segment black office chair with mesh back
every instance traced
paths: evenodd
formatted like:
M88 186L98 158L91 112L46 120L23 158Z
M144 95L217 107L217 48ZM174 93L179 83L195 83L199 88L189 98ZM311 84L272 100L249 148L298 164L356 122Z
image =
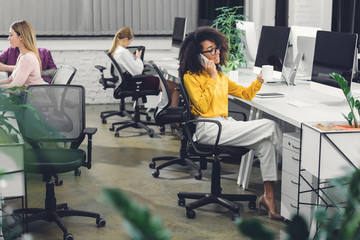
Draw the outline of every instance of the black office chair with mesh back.
M34 106L41 121L37 119L32 111L28 109L24 111L21 119L26 119L26 121L19 121L19 126L21 133L24 138L32 147L31 149L26 149L24 156L25 157L24 164L25 173L29 173L42 174L44 183L46 181L46 196L44 209L36 208L26 208L23 210L16 210L15 213L25 214L25 223L41 220L51 222L55 222L63 232L65 240L72 240L74 237L70 234L61 218L69 216L78 216L95 218L98 226L105 226L106 222L99 214L95 213L70 209L66 203L56 205L54 186L51 176L55 174L68 172L77 169L82 166L91 169L92 153L92 135L96 133L97 128L85 128L85 91L83 86L73 85L54 85L33 85L26 88L33 93L31 95L26 91L24 99L25 103ZM71 143L71 148L45 148L44 142L67 142ZM83 150L78 148L85 138L86 135L88 138L87 149L87 153Z
M77 69L71 66L61 65L56 71L54 74L54 75L51 80L50 84L70 84L74 77L77 71Z
M126 97L131 97L134 102L134 112L131 119L126 121L112 123L111 127L108 128L112 131L116 131L114 132L115 137L120 137L119 131L123 129L131 127L134 128L140 128L145 129L150 137L154 137L154 130L148 127L148 125L156 125L156 123L151 121L151 117L146 117L146 122L140 119L141 114L139 104L139 100L142 99L144 103L145 99L146 101L146 96L151 95L159 95L159 89L153 90L145 90L141 89L141 84L144 79L153 75L146 74L136 75L132 76L132 80L136 83L136 90L127 90L123 81L124 75L117 61L113 58L111 54L107 53L107 54L111 61L114 68L116 74L119 78L115 85L113 96L117 99L123 99ZM115 125L122 125L120 126L115 129Z
M170 107L171 103L171 98L170 91L165 79L162 74L158 67L153 62L149 62L149 64L158 74L160 78L160 82L162 89L161 99L154 112L154 118L157 125L162 126L172 123L177 123L181 124L187 121L189 115L186 111L186 109L184 106L174 107ZM180 147L179 156L167 156L155 157L149 165L150 169L155 169L151 176L156 178L160 175L160 170L168 166L176 164L184 166L186 165L190 166L196 170L195 178L199 180L202 178L201 169L195 162L200 161L200 157L195 157L193 158L189 157L186 151L187 139L184 134L183 136L182 134ZM166 162L156 167L156 161L166 161Z
M100 113L100 118L102 119L102 123L105 124L107 123L107 118L108 118L112 116L129 117L127 118L132 119L132 114L134 114L134 110L127 110L125 107L125 97L124 97L120 99L120 103L119 110L114 110L104 111ZM103 87L104 90L110 88L115 88L116 83L119 79L117 75L116 76L114 66L115 65L111 64L110 71L111 77L106 78L104 75L104 70L106 70L106 67L100 65L96 65L95 68L96 68L100 71L101 75L99 82ZM145 52L145 47L143 46L131 46L126 48L128 49L132 52L136 50L142 50L142 53L140 58L143 60ZM147 120L150 121L151 117L145 112L140 112L141 115L145 115ZM105 54L109 57L108 52L108 50L104 50Z
M247 153L249 149L242 147L229 146L219 145L219 141L221 133L221 125L218 121L207 119L192 119L185 123L183 132L189 140L187 148L188 154L191 156L197 156L206 158L206 161L212 163L211 182L211 189L210 193L184 192L178 192L178 206L185 206L186 210L186 214L188 218L193 218L196 216L194 209L206 205L214 203L219 204L227 208L233 212L233 220L239 216L239 206L232 201L249 201L248 205L250 209L256 209L256 195L244 194L223 194L221 186L221 167L220 163L222 159L219 155L226 154L237 156L241 156ZM201 144L193 139L193 135L196 129L196 124L199 122L210 122L214 124L218 127L218 133L214 145ZM181 84L182 94L188 110L191 113L189 98L183 82ZM185 199L195 199L197 200L185 205Z

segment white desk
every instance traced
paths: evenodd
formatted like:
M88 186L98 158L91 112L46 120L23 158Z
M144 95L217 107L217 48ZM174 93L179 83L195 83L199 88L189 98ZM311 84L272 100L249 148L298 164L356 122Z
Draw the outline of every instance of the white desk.
M283 83L275 83L263 84L262 88L259 92L279 92L284 94L284 98L273 98L261 99L256 97L251 101L247 101L242 99L236 98L240 101L249 105L250 107L250 111L249 120L253 120L261 118L263 112L265 112L300 129L303 122L332 121L345 121L341 113L349 113L349 108L345 98L342 94L337 97L331 94L314 90L310 86L310 82L298 80L295 82L296 86L288 86ZM249 175L252 165L253 153L251 152L246 156L246 160L241 162L237 184L245 189L248 185ZM242 86L249 86L256 76L250 69L241 69L239 72L239 81ZM308 105L308 107L296 107L287 103L288 102L293 102L298 101ZM356 90L360 89L360 84L352 83L352 89Z

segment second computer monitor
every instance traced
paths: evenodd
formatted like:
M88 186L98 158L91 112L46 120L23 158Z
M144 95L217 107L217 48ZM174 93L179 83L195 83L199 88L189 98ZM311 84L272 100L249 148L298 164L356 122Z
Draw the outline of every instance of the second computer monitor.
M340 88L336 81L331 78L329 74L334 72L340 74L348 81L348 85L350 86L354 71L353 72L355 58L357 55L357 42L358 38L357 34L347 33L343 33L323 31L318 31L317 34L315 48L311 81L329 86Z
M263 26L260 37L259 42L255 63L254 72L259 72L263 65L274 65L274 78L280 79L284 61L285 56L287 49L289 38L290 28L286 27Z
M298 77L303 79L306 80L311 80L312 69L314 56L316 37L298 36L297 41L297 52L303 54L301 59L300 62L298 70Z
M186 18L176 17L175 17L173 30L172 41L172 47L174 47L179 48L181 44L185 37L186 29Z

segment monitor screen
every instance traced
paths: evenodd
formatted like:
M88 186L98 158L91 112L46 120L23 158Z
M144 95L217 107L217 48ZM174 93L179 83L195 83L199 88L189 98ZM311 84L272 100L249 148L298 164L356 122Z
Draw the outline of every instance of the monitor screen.
M180 47L181 44L185 37L186 27L186 18L175 17L173 30L172 41L172 46L175 47Z
M255 67L260 68L264 65L270 65L274 66L274 77L280 78L283 66L283 64L289 40L290 28L286 27L263 26L262 29L259 41L255 63Z
M335 80L331 78L329 74L333 72L340 74L348 81L348 85L350 86L353 73L354 62L357 50L357 34L322 31L318 31L317 34L316 39L314 56L312 74L311 81L314 82L334 87L340 88Z

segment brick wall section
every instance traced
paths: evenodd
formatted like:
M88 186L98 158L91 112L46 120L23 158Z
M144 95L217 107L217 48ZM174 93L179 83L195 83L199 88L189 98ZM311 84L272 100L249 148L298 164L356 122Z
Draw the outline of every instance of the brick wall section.
M76 84L85 86L86 92L86 104L98 104L117 103L120 101L113 98L113 89L108 89L104 90L102 86L99 82L100 75L100 71L93 66L97 65L101 65L107 68L105 71L105 77L110 77L109 68L110 70L110 61L105 54L103 50L79 50L75 51L71 50L52 50L52 55L56 65L58 66L63 65L69 65L74 67L78 70L71 84Z

